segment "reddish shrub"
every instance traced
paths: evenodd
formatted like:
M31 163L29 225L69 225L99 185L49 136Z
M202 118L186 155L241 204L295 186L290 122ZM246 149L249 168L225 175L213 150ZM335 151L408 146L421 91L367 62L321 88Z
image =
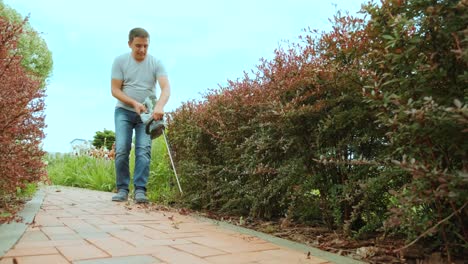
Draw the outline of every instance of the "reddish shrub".
M15 196L18 187L23 188L27 183L36 182L46 176L45 166L42 160L44 153L41 149L40 145L44 135L43 130L45 126L44 119L44 90L41 86L40 78L32 73L26 71L21 65L21 57L17 53L17 43L26 21L21 24L14 24L0 16L0 203L0 208L8 208L8 201Z
M426 249L419 254L441 251L448 262L467 255L468 227L465 220L468 214L467 187L467 142L466 138L468 110L467 97L467 0L421 1L404 1L382 0L381 4L369 3L362 10L370 18L362 19L338 15L330 32L307 31L301 43L277 50L272 61L264 61L249 75L207 94L204 101L187 103L171 115L168 128L185 191L183 200L192 207L267 219L284 218L304 223L322 222L330 228L356 238L404 236L409 240L407 246L397 245L399 254L406 255L405 250L417 243Z

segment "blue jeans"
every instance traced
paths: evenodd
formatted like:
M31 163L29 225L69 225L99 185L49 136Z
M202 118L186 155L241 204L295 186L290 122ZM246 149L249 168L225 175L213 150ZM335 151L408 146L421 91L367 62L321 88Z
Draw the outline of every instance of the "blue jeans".
M116 107L114 115L115 125L115 134L116 138L115 143L115 159L116 179L117 189L129 190L130 175L129 166L129 159L132 143L133 130L135 129L135 166L133 179L135 190L140 189L146 191L146 185L148 180L151 157L151 140L150 135L146 134L145 129L145 125L138 114L120 107Z

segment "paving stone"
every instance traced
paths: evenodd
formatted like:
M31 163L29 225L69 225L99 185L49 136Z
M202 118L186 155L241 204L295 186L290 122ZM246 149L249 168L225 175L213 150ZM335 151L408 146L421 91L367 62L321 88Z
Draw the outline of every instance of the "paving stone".
M206 236L201 232L199 233L168 233L156 234L148 233L146 236L153 239L174 239L187 238L202 237Z
M151 254L154 250L150 247L136 247L127 242L114 237L98 239L89 239L88 241L94 245L107 253L112 256L125 256L134 255Z
M15 245L14 249L29 248L51 247L62 246L75 245L77 245L75 246L88 244L86 241L82 240L59 240L39 241L28 241L24 242L21 240Z
M26 231L22 237L21 238L22 241L48 241L49 239L40 229L38 230Z
M45 215L40 213L37 214L35 220L35 225L38 226L63 226L63 223L58 220L57 217L49 215Z
M60 226L62 227L42 227L41 230L43 232L48 236L58 234L74 234L75 232L71 229L70 228L65 226Z
M37 264L41 263L65 264L69 264L69 263L63 256L56 254L58 255L49 255L29 256L15 257L15 258L19 264ZM4 262L9 264L14 263L12 258L7 258L4 260L8 261L12 261L10 262ZM1 264L5 264L3 262L0 262Z
M123 257L105 258L89 260L75 261L74 264L126 264L133 263L144 264L161 263L159 260L151 256L148 256L145 255L141 256L129 256Z
M204 237L187 238L187 240L213 248L232 253L246 252L253 251L257 251L273 249L278 249L279 247L273 244L269 243L250 243L246 242L241 239L236 238L229 236L215 238L211 236Z
M110 257L108 254L103 251L92 245L82 245L78 246L61 246L57 247L61 254L65 256L69 261L81 260L86 259L101 258L106 257Z
M154 249L155 253L151 254L159 259L160 259L169 263L179 263L202 264L206 264L211 263L206 260L202 258L196 256L167 246L162 246Z
M13 263L13 258L6 258L8 257L0 259L0 264L13 264L14 262Z
M128 230L138 234L143 235L150 238L157 238L166 235L166 233L153 229L144 225L131 224L129 225L122 225L122 230Z
M329 261L313 256L309 256L305 253L299 254L295 251L283 249L278 249L276 250L270 250L259 252L260 258L263 259L259 263L271 263L273 264L278 263L283 263L287 262L290 263L296 263L319 264L324 264Z
M57 248L53 247L37 247L35 248L23 248L13 249L9 251L5 255L5 257L10 257L27 256L46 255L54 254L58 254Z
M172 247L189 253L200 257L206 257L211 256L228 254L228 252L223 251L205 246L191 243L192 244L172 245Z
M70 233L72 234L54 234L49 236L50 240L58 241L65 240L81 240L84 238L75 233Z
M0 264L12 264L14 258L20 263L67 263L90 264L157 263L169 264L178 263L200 264L233 263L239 264L282 263L326 264L328 260L312 256L308 257L301 251L289 249L261 235L243 234L237 230L219 226L215 223L185 215L169 212L149 210L143 206L127 203L116 203L111 201L112 193L107 193L67 187L51 187L45 189L45 196L42 207L36 215L36 222L28 226L22 237L10 251L0 260ZM355 260L348 263L357 263ZM126 208L131 206L132 210Z
M112 236L108 234L109 233L98 231L100 232L79 232L78 234L81 238L85 239L100 238L108 238Z

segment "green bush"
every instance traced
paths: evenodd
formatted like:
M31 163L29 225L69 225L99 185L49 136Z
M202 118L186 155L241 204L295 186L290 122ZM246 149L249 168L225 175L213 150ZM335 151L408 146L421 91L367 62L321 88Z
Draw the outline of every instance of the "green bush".
M468 227L463 219L468 216L467 199L468 148L466 138L468 119L467 105L467 8L466 1L451 0L437 1L384 1L379 4L369 3L363 7L364 19L338 14L334 19L333 31L325 32L307 31L301 42L275 51L276 57L270 61L265 60L250 74L219 89L208 92L203 101L186 103L172 114L169 121L170 137L186 191L183 199L188 206L269 219L283 217L303 222L319 221L352 237L365 238L380 232L406 236L408 240L423 243L428 251L443 250L447 259L454 255L462 256L468 247Z
M379 38L379 42L372 43L369 54L371 58L372 77L374 81L365 87L366 95L374 107L378 110L378 124L385 128L388 142L388 149L385 153L386 160L394 163L398 169L406 171L409 178L408 182L393 189L391 193L398 198L398 205L392 209L392 217L387 221L388 225L407 235L409 239L414 239L418 236L425 238L429 249L443 248L450 262L451 254L466 255L468 236L468 226L462 219L467 217L468 176L468 142L466 138L468 119L468 107L466 103L468 92L467 52L468 38L466 31L468 24L468 7L466 1L408 1L405 5L385 4L381 7L377 6L368 6L366 10L373 18L369 24L369 38ZM400 173L396 169L392 176Z

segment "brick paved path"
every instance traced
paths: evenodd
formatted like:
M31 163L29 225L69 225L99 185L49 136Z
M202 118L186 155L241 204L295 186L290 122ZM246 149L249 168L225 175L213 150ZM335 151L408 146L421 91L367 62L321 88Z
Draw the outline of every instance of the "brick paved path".
M171 212L149 210L136 205L132 202L126 203L111 202L112 193L108 193L75 188L57 187L48 187L41 207L35 218L35 222L31 224L21 238L4 256L0 264L53 263L95 264L182 263L192 264L201 263L276 263L286 264L293 263L331 263L326 260L312 256L308 258L305 253L281 247L253 236L247 235L224 229L210 222Z

